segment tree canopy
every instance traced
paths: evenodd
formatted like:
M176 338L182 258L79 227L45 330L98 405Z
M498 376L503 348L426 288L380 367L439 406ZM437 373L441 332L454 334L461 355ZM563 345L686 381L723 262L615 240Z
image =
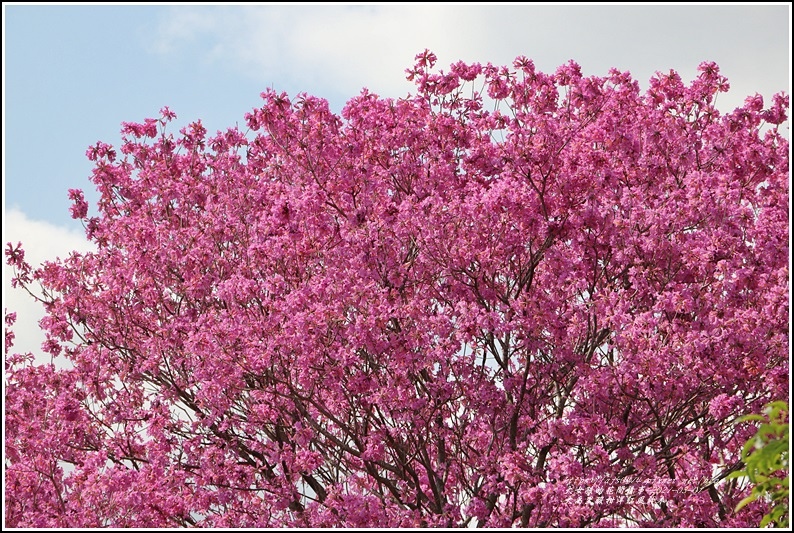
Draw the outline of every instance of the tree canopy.
M18 527L181 526L293 527L452 526L756 526L766 510L756 501L734 511L750 489L728 475L739 468L743 445L754 431L734 420L774 399L789 400L788 142L777 129L786 119L789 97L779 93L769 105L757 94L731 113L719 113L714 100L729 87L715 63L703 63L689 85L675 72L657 73L644 92L626 71L586 77L573 61L546 75L521 56L509 67L456 62L446 72L435 69L435 56L426 50L408 72L417 92L402 99L381 98L364 90L335 115L322 98L265 91L262 107L245 115L245 126L209 135L199 120L171 133L172 112L124 126L119 148L100 142L87 150L100 199L93 213L80 190L70 190L73 217L82 220L96 250L31 268L21 245L9 243L5 252L19 284L44 303L45 352L63 361L58 367L12 351L12 332L6 333L5 462L5 525Z

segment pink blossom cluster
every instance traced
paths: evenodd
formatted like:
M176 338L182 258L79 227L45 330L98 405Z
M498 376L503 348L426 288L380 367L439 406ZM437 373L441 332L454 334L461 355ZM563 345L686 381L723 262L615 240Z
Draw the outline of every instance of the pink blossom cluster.
M757 94L731 113L720 114L713 102L729 85L714 63L705 63L688 86L675 72L656 74L645 93L626 71L586 77L573 61L546 75L522 56L510 67L456 62L447 73L433 70L437 58L425 51L408 74L417 84L416 95L394 101L363 90L336 116L322 98L265 91L262 106L246 115L245 126L210 135L200 121L170 133L175 114L166 107L159 118L124 124L119 148L100 142L87 151L100 199L92 211L79 190L69 190L73 216L82 220L96 250L30 268L19 244L5 251L20 284L46 305L44 351L63 362L56 367L12 352L13 333L6 332L5 505L7 527L210 527L623 526L755 526L763 512L758 503L733 511L749 488L719 476L734 464L753 429L734 420L773 398L789 398L788 145L777 126L785 121L789 97L777 94L768 108Z

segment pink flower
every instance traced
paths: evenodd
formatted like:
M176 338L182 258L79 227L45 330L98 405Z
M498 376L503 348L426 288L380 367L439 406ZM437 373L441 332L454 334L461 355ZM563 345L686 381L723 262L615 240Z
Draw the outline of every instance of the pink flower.
M68 191L70 199L73 203L70 210L73 219L83 219L87 217L88 205L84 198L82 190L77 189L69 189Z

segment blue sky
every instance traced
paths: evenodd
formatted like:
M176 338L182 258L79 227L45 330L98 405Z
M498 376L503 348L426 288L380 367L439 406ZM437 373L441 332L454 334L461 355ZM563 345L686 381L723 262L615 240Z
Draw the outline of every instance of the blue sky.
M259 104L259 93L268 86L294 94L303 91L327 98L335 111L364 86L382 96L403 97L412 87L404 78L404 69L412 65L414 55L427 47L436 52L442 69L458 59L508 64L518 55L530 56L541 70L550 71L572 58L581 64L585 74L604 75L611 66L630 71L644 86L655 71L677 69L688 82L702 60L716 60L731 83L731 92L720 96L720 107L729 110L741 103L745 96L759 91L768 102L773 92L790 91L790 8L788 4L701 6L532 6L423 5L327 6L38 6L3 4L3 161L4 213L3 242L22 241L34 262L86 248L80 224L69 217L67 188L83 188L90 203L97 198L88 179L92 167L84 156L86 148L98 140L118 144L120 123L154 116L166 104L179 115L179 125L200 118L211 132L243 122L243 115ZM4 266L4 306L34 318L39 312L7 290L8 273ZM32 329L20 323L18 348L35 350L39 341L20 330Z

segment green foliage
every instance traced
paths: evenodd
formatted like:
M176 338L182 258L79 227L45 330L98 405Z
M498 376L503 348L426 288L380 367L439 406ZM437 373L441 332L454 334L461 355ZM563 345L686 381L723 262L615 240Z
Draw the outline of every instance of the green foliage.
M757 432L744 446L741 456L746 468L730 475L729 478L746 477L754 484L751 494L738 503L736 512L753 501L760 499L771 502L772 508L763 518L759 526L764 528L769 524L783 528L789 528L789 441L788 404L781 401L775 401L766 406L763 414L754 414L741 417L739 421L757 421L762 423Z

